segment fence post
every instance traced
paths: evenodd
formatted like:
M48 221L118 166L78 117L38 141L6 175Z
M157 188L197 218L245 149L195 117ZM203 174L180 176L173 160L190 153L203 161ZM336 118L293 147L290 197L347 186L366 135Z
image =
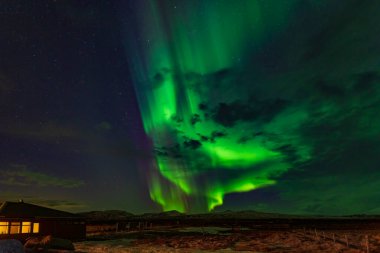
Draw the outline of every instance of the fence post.
M323 238L324 240L325 238L325 232L324 231L322 232Z
M335 233L333 233L333 241L335 245Z
M369 249L369 239L368 235L365 236L366 242L366 252L369 253L370 252Z
M315 231L315 239L318 239L317 229L315 227L314 233Z
M348 248L349 246L348 239L347 235L345 235L346 245Z

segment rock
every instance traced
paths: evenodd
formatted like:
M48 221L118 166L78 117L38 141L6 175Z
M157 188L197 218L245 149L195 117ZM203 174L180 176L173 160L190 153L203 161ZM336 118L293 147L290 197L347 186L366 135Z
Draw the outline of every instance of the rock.
M51 249L70 250L74 250L74 246L72 242L69 240L60 238L56 238L49 235L50 236L38 237L33 237L26 240L25 246L24 244L25 249L40 249L38 248L47 249Z
M0 253L25 253L22 243L19 241L14 239L10 239L8 240L0 240Z

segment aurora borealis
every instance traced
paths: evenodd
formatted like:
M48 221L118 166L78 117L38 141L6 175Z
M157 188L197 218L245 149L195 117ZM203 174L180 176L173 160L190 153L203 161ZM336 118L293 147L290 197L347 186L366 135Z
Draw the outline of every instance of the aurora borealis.
M183 212L198 212L249 209L268 212L307 214L327 214L380 213L379 145L380 141L380 28L379 3L375 1L301 0L171 0L107 1L92 2L83 0L22 5L11 3L1 12L4 20L0 30L3 39L0 44L1 59L5 59L0 65L0 149L4 152L0 157L0 201L19 198L72 210L107 209L122 209L137 212L177 210Z
M291 11L306 5L311 9L318 9L327 4L327 1L307 1L303 4L298 1L242 1L142 1L135 8L143 10L136 15L138 29L126 28L139 36L146 44L142 49L131 42L127 44L127 52L136 52L130 61L135 70L133 76L138 96L145 131L151 139L156 152L154 164L148 176L150 184L150 197L166 210L190 211L199 202L205 201L209 211L221 205L226 194L252 191L259 188L274 185L280 179L282 174L314 159L317 148L305 139L299 128L316 121L323 122L326 117L331 117L340 110L348 109L346 114L355 109L350 105L339 104L331 98L345 92L335 84L340 78L350 78L340 73L330 73L336 76L324 76L331 80L314 80L324 73L322 68L313 68L313 63L323 56L323 50L303 67L296 64L310 52L294 52L294 42L302 42L303 36L313 36L313 31L294 35L294 41L289 39L277 53L270 49L296 25L292 23ZM306 96L315 96L314 101L303 101L299 93L308 86L315 90L305 90ZM263 62L272 65L273 70L260 69ZM352 83L345 86L354 94ZM298 82L298 90L293 89ZM294 103L296 96L299 101Z
M235 75L245 71L239 64L244 61L245 51L251 48L253 42L259 45L269 34L265 34L263 24L267 21L261 17L259 1L226 2L222 5L219 1L201 2L170 2L142 1L143 14L139 19L143 20L140 28L144 32L140 38L148 43L147 47L132 59L132 66L139 70L134 77L145 131L152 140L156 152L155 163L150 174L150 196L166 210L187 211L191 208L187 198L192 197L197 201L205 200L209 211L222 204L224 195L229 193L249 191L275 183L274 177L289 169L291 165L286 162L283 154L277 150L283 143L274 142L255 134L274 128L281 123L281 117L295 116L297 123L305 119L307 114L290 109L274 119L272 125L265 119L254 121L259 117L274 117L270 114L282 111L287 100L272 98L256 101L250 93L243 95L243 90L235 91L236 82L241 82L245 86L252 78L248 76L238 79ZM228 178L221 178L219 171L232 171ZM139 52L132 44L128 50ZM224 92L214 94L217 87ZM278 13L280 19L287 13ZM278 130L273 129L273 134L279 135ZM173 8L183 10L171 12ZM239 113L245 114L240 120ZM239 105L240 101L248 105Z

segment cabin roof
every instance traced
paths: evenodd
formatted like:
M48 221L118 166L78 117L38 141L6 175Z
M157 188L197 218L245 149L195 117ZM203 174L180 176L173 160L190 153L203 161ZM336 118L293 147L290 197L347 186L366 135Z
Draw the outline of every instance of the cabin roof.
M61 211L53 209L32 204L21 202L11 202L5 201L7 202L2 203L0 207L0 217L11 218L34 218L38 217L42 218L78 218L78 216L69 212Z

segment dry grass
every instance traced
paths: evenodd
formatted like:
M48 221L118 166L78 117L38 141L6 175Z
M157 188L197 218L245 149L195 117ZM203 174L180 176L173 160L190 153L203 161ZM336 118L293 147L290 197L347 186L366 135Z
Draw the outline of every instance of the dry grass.
M237 232L222 230L217 233L205 233L205 229L199 228L164 231L146 231L142 233L134 234L124 234L125 239L121 238L116 240L94 241L75 243L76 251L97 253L104 252L116 253L133 252L150 252L154 253L179 252L187 253L194 252L218 252L222 253L239 252L250 252L307 253L311 252L316 253L361 253L366 252L365 241L366 235L369 235L370 252L380 252L380 231L325 231L324 236L321 230L316 237L314 231L306 231L301 230L289 231L260 231L248 230ZM349 241L349 247L346 246L345 235ZM336 242L334 243L332 239L333 232L335 235ZM190 230L192 232L182 232Z

